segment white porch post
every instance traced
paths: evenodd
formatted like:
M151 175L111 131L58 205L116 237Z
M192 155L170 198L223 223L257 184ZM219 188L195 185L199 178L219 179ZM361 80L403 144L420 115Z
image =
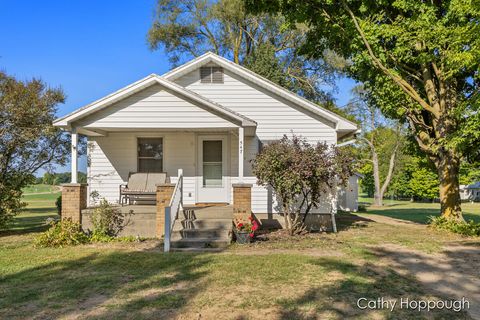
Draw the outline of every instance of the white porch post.
M72 128L71 135L71 183L77 183L78 165L78 152L77 148L78 144L78 136L76 128Z
M238 142L238 177L239 183L243 183L244 171L244 129L243 127L239 127Z
M335 234L337 232L336 219L335 217L337 213L338 197L338 188L337 181L335 181L334 184L331 196L331 209L332 229Z

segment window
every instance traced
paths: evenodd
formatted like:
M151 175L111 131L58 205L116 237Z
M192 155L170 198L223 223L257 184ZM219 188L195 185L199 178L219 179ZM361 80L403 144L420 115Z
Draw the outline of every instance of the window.
M163 138L138 138L138 144L137 148L138 152L138 172L163 172Z
M223 183L222 182L222 140L211 140L203 141L203 187L221 187Z
M211 66L212 67L201 67L200 70L200 75L201 83L224 83L223 68L219 67L215 67Z

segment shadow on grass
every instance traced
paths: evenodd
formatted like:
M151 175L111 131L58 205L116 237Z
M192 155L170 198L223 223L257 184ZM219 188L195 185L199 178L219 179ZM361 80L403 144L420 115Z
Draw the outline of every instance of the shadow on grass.
M23 213L18 216L14 217L13 222L9 225L8 229L0 231L0 237L12 235L17 235L35 232L42 232L48 229L50 227L45 223L47 218L51 218L55 219L60 217L55 214L51 214L52 210L51 208L35 208L33 209L25 209Z
M444 310L434 310L429 312L405 309L398 306L400 302L397 302L397 306L392 312L388 309L374 310L358 308L357 303L358 299L363 298L370 300L376 300L381 297L385 299L398 300L403 297L412 300L420 300L433 294L422 289L421 285L415 278L402 275L392 269L369 263L358 265L336 259L320 258L311 262L326 272L340 272L343 277L328 284L309 289L299 296L292 299L284 299L277 302L281 308L279 319L320 319L324 318L345 319L422 319L427 318L432 319L471 319L465 311L460 313Z
M337 230L340 231L345 231L352 228L358 228L367 227L369 223L374 222L374 221L365 217L358 216L358 215L346 212L341 212L336 216Z
M207 271L204 267L211 263L211 256L198 254L166 254L150 252L116 252L108 254L92 254L76 259L58 259L57 261L4 276L1 278L0 289L3 293L0 302L0 318L6 319L31 317L34 313L36 318L74 318L78 316L91 319L125 319L138 318L167 319L175 317L189 301L200 291L206 288L201 282Z

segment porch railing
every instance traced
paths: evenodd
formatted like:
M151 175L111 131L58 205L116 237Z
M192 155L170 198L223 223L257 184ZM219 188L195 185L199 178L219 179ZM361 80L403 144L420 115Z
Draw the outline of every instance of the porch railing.
M179 168L178 173L178 179L173 192L169 205L165 209L165 221L164 244L164 252L169 252L170 250L171 235L175 221L178 217L178 213L183 209L183 170Z

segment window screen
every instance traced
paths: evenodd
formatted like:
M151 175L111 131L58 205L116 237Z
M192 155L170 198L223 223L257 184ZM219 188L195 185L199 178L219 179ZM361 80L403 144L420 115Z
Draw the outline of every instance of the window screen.
M138 172L163 172L163 138L138 138Z

